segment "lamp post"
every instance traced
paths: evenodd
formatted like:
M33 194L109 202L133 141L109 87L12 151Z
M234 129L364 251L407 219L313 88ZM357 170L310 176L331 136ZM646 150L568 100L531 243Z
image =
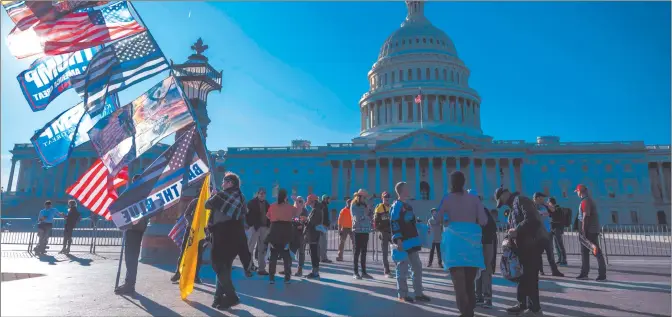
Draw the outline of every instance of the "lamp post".
M190 47L195 53L189 56L186 62L176 65L171 59L171 66L174 76L178 78L184 92L192 107L192 111L205 143L207 136L207 128L211 121L207 111L207 98L210 92L222 90L222 71L218 71L209 63L208 58L202 53L209 48L200 38ZM202 183L193 184L188 188L183 189L180 201L177 206L151 219L142 243L141 262L157 262L174 261L178 255L178 251L174 243L168 236L178 217L183 213L190 201L197 196ZM184 128L176 133L175 137L176 141L188 129ZM214 178L217 165L213 163L211 172ZM210 162L217 161L212 154L208 153L211 157Z

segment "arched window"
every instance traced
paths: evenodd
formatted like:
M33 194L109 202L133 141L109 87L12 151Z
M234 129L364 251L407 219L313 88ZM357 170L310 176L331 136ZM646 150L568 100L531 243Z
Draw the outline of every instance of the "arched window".
M399 81L402 82L404 81L403 74L403 70L399 70Z
M422 78L422 73L420 68L417 68L416 71L417 76L417 80L421 80Z
M420 199L423 200L429 200L430 187L428 183L424 181L423 180L420 184Z
M408 73L407 80L411 81L413 76L412 75L412 69L408 69Z
M443 80L446 81L447 81L447 70L445 69L443 69Z

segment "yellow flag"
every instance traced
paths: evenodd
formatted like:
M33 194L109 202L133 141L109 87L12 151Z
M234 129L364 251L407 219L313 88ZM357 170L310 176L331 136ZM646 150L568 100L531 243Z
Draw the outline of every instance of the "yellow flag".
M186 299L188 295L192 293L194 286L194 281L196 272L198 252L198 245L201 240L205 238L205 227L208 221L209 212L205 208L205 203L210 197L209 187L210 183L210 175L208 174L204 179L191 224L189 230L189 236L180 265L180 279L179 283L181 299Z

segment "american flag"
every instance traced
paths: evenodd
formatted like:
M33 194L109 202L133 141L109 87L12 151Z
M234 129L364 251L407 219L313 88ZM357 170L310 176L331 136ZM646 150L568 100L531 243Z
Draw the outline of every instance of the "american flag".
M68 188L66 192L79 201L81 205L85 207L108 220L112 220L108 208L118 197L116 189L128 183L128 168L126 167L119 172L116 176L110 177L107 169L99 158L80 178L80 179Z
M98 52L90 62L85 73L70 78L72 86L87 101L87 105L95 104L103 100L107 95L121 91L135 84L151 77L169 68L168 64L161 50L147 31L118 41Z
M14 28L7 37L8 46L12 54L19 59L36 56L47 55L57 55L77 51L106 43L145 31L147 29L138 23L131 14L126 1L122 1L102 8L87 8L67 14L57 20L43 22L37 17L22 19Z
M139 179L132 183L122 195L109 207L112 218L118 228L122 230L130 226L131 222L152 216L176 206L180 200L182 189L188 186L183 186L183 181L188 179L190 185L206 176L209 171L207 165L199 157L206 158L205 149L195 131L195 127L193 124L179 139L142 173ZM201 173L197 175L193 173L191 168L196 163ZM130 215L131 221L125 217Z
M179 248L181 248L188 225L188 223L184 215L182 215L177 221L175 225L169 233L168 235L174 242L178 247Z
M22 20L28 18L37 19L43 22L55 20L77 9L105 5L110 1L89 1L67 0L55 0L53 1L2 1L3 6L14 23L17 24Z
M416 104L420 104L422 101L422 93L421 90L415 98L415 102Z

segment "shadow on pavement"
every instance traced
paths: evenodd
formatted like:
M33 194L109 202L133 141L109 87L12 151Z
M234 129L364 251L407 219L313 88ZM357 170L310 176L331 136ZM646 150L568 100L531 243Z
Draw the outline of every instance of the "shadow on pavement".
M46 262L50 265L56 265L57 262L61 262L54 257L54 256L46 254L43 255L39 255L38 258L41 262Z
M206 305L198 302L188 300L184 300L184 302L188 304L190 306L202 312L208 316L225 316L221 312ZM195 289L198 289L204 292L209 292L201 288L195 287ZM240 314L236 314L237 316L241 316Z
M87 259L81 258L71 254L67 254L66 256L69 260L70 258L70 262L78 262L80 265L85 266L90 266L93 261L93 259Z
M155 316L182 316L166 306L161 305L150 299L138 293L136 293L130 297L124 296L120 296L123 298L146 312L150 315ZM130 298L138 300L140 304L137 303Z

